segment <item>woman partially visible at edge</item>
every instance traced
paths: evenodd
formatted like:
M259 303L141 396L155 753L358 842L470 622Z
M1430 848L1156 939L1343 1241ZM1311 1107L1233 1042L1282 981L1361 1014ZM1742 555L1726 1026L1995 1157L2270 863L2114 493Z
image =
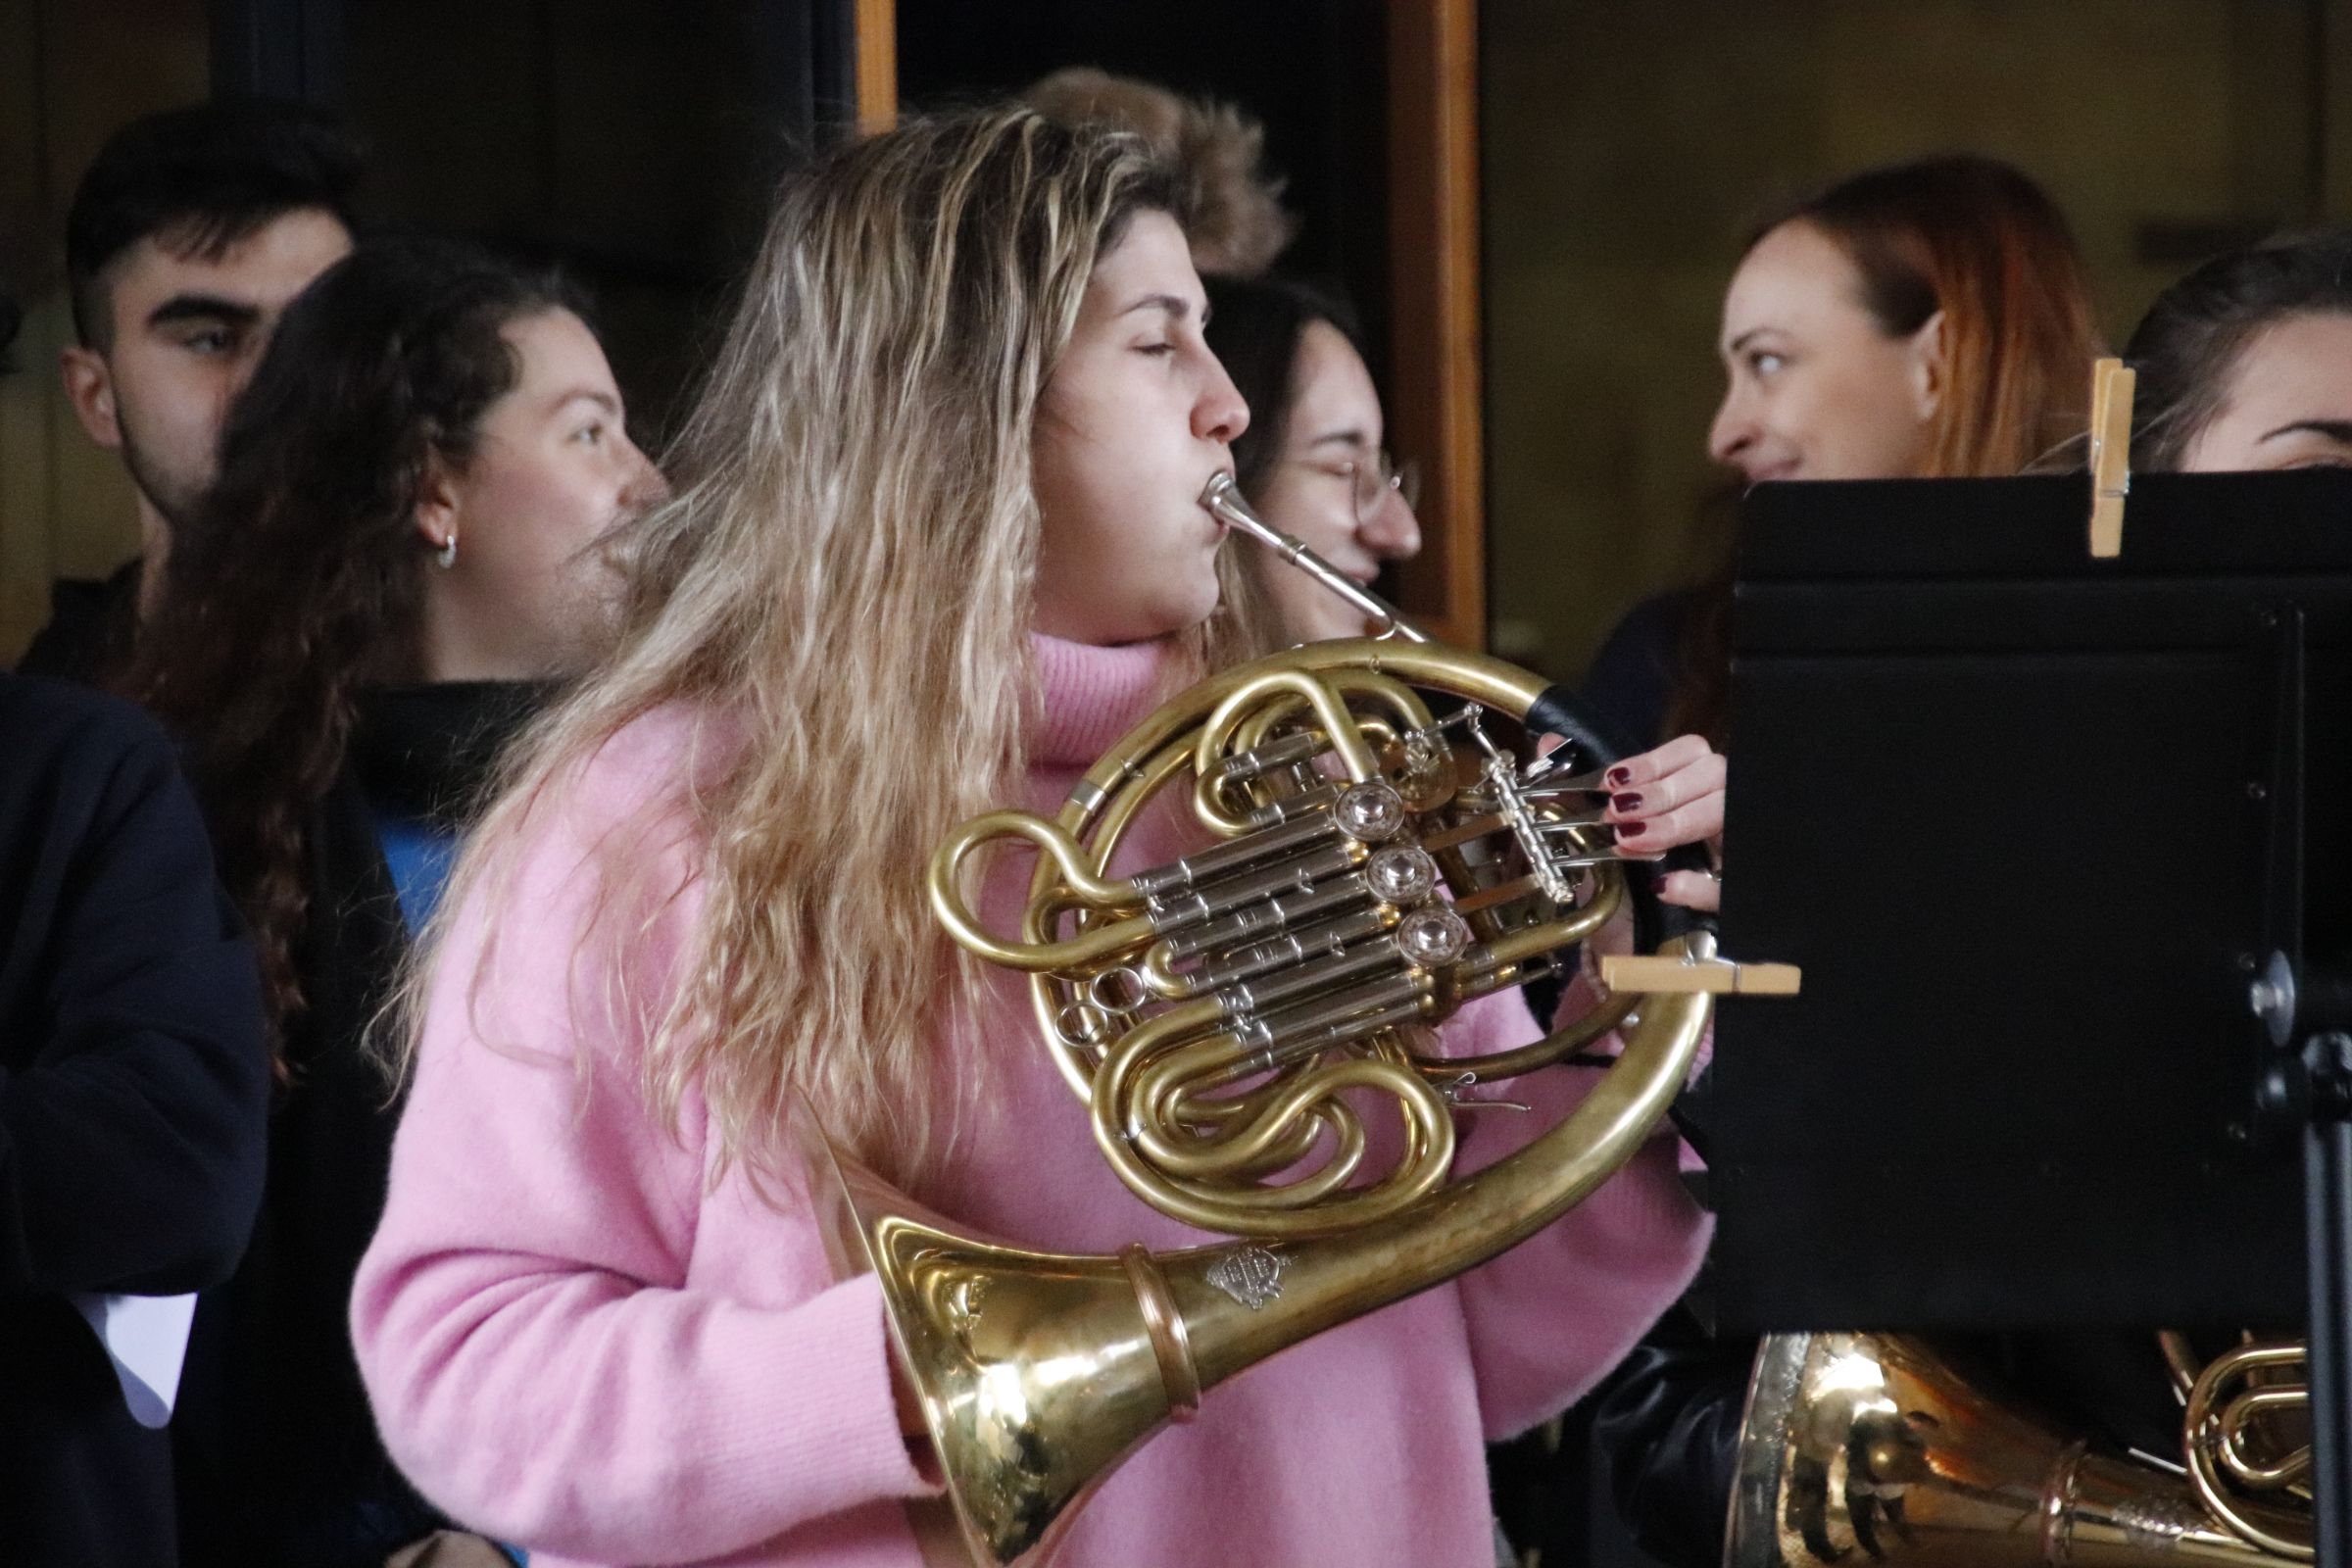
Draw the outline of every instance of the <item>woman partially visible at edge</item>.
M1707 439L1710 455L1744 482L1996 476L2016 474L2078 442L2086 424L2090 368L2099 351L2082 260L2061 212L2033 180L2009 165L1977 156L1943 156L1864 172L1799 201L1758 228L1726 292L1719 346L1729 384ZM1621 1514L1642 1547L1674 1568L1713 1568L1719 1561L1738 1433L1755 1341L1715 1339L1689 1308L1679 1305L1649 1334L1588 1408ZM1596 657L1584 690L1590 705L1636 740L1690 729L1730 751L1731 576L1728 563L1701 586L1648 601L1630 613ZM1703 1095L1686 1127L1703 1143Z
M960 1226L1058 1251L1185 1248L1206 1239L1133 1199L1094 1152L1087 1116L1038 1044L1023 985L953 958L924 903L922 867L954 823L1008 802L1050 810L1104 746L1250 636L1220 606L1220 535L1197 500L1249 416L1201 336L1202 299L1166 177L1134 141L1007 110L906 123L819 158L788 185L675 465L678 499L650 519L629 554L638 575L619 651L544 730L466 854L423 977L413 1077L385 1215L352 1303L360 1355L387 1444L429 1497L547 1562L915 1563L902 1501L936 1494L870 1275L835 1284L785 1119L797 1092L857 1156ZM1689 1279L1706 1235L1659 1137L1591 1200L1528 1245L1457 1280L1309 1341L1213 1390L1199 1418L1145 1445L1078 1516L1069 1564L1192 1563L1210 1553L1293 1565L1486 1561L1492 1548L1481 1438L1531 1425L1591 1385ZM1444 1032L1447 1050L1489 1050L1535 1034L1523 1005L1503 995L1467 1007ZM1469 1117L1462 1164L1496 1159L1544 1117ZM1529 1086L1554 1109L1592 1081L1574 1068ZM1023 873L1001 865L982 896L1000 925ZM1132 850L1142 863L1185 847L1147 820Z
M1296 280L1206 278L1204 282L1211 313L1206 339L1252 412L1250 425L1233 444L1235 480L1268 524L1300 540L1332 565L1369 589L1387 564L1416 556L1422 542L1409 484L1388 454L1384 413L1350 312L1335 298ZM1250 553L1246 586L1263 596L1285 638L1298 641L1365 635L1365 618L1343 599L1268 551Z
M2352 466L2352 227L2287 236L2211 260L2166 289L2143 316L2125 353L2137 377L2132 466L2151 471L2253 471L2314 466Z
M444 1523L402 1480L378 1442L350 1344L346 1309L352 1280L380 1211L395 1120L380 1068L364 1051L368 1023L389 993L500 745L546 697L546 680L577 668L609 616L614 582L591 548L621 516L661 494L659 477L627 439L612 374L567 287L451 241L368 241L298 296L225 424L218 484L176 541L128 685L181 738L225 880L259 940L278 1078L263 1213L235 1278L200 1301L173 1429L183 1563L374 1568Z

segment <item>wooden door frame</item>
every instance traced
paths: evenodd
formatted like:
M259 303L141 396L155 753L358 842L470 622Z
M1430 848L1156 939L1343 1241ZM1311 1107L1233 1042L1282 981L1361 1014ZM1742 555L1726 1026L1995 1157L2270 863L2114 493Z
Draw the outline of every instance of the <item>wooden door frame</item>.
M855 0L855 49L856 125L860 135L888 128L898 115L898 83L896 0Z
M1435 635L1458 647L1483 650L1487 636L1482 318L1480 303L1477 0L1390 0L1388 7L1391 376L1389 424L1394 451L1420 464L1422 553L1399 567L1401 605Z

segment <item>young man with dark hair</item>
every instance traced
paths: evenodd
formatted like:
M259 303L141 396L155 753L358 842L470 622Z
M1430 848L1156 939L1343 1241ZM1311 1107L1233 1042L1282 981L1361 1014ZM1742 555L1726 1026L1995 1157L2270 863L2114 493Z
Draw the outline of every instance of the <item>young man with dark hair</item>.
M180 108L135 122L110 138L80 182L68 218L67 268L77 341L60 356L66 392L90 439L120 454L136 489L142 557L104 583L59 583L52 625L36 638L21 668L86 679L123 654L177 525L211 481L217 440L228 406L256 364L285 304L353 246L352 195L361 168L356 146L331 121L314 110L261 100Z
M0 680L0 1562L144 1567L176 1559L173 1458L165 1426L194 1292L225 1280L243 1250L262 1197L270 1070L255 955L217 881L205 824L162 731L126 703L3 673ZM20 319L0 293L0 376Z

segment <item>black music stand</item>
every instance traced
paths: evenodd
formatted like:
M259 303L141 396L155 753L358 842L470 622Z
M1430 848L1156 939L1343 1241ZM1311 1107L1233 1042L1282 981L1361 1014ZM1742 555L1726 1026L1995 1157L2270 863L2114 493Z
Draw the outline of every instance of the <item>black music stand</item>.
M2352 1312L2352 473L2135 478L2119 560L2088 558L2082 478L1760 486L1748 497L1740 557L1723 933L1730 956L1802 965L1800 998L1727 1002L1707 1100L1722 1319L1745 1329L2001 1329L2075 1325L2309 1328L2321 1563L2350 1568L2345 1471Z

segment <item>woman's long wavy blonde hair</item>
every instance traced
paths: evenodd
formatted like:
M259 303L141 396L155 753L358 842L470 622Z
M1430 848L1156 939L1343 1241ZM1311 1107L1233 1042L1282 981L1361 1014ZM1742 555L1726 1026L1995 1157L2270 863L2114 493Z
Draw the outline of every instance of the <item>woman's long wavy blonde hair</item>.
M616 651L523 745L444 903L502 896L499 871L541 805L627 724L667 704L724 716L741 741L715 782L658 804L690 814L705 898L664 996L614 999L648 1028L644 1085L653 1108L672 1125L690 1087L704 1094L722 1156L768 1166L790 1092L808 1093L832 1133L874 1168L905 1181L922 1173L955 1131L941 1108L972 1086L974 1061L942 1053L947 1004L976 996L976 973L940 936L922 891L927 858L957 821L1000 805L1021 772L1039 517L1031 480L1031 434L1040 395L1072 332L1093 269L1139 211L1178 212L1176 184L1132 135L1056 126L1028 110L1003 109L915 121L828 154L787 183L714 365L667 464L675 495L618 543L630 579ZM572 960L614 973L661 889L630 895L629 848L659 835L607 834L591 938ZM1203 669L1244 648L1231 614L1187 633L1187 669Z

